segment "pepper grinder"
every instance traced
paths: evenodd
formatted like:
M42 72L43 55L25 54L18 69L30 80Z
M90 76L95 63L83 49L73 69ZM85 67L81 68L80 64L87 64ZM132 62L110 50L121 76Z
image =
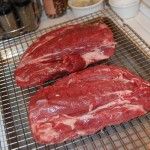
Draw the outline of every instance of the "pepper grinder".
M0 23L5 32L8 37L16 36L20 33L17 31L18 27L17 24L16 19L13 13L13 9L11 3L7 2L1 2L0 7Z
M34 31L36 28L37 30L38 24L38 18L37 18L35 13L34 10L32 3L32 1L30 0L15 0L15 4L17 11L18 14L21 22L21 26L26 28L23 30L27 32Z
M38 20L39 23L40 21L40 20L42 13L42 9L41 0L32 0L33 6L35 13L36 16Z

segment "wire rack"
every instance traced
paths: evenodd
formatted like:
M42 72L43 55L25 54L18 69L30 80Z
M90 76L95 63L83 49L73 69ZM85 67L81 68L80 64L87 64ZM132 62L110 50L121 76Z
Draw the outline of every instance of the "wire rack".
M68 141L61 144L49 145L39 145L33 140L29 126L28 119L28 114L27 107L29 98L37 91L37 87L34 88L22 89L18 87L15 82L13 73L15 69L19 62L21 55L31 43L43 34L51 30L64 26L71 24L82 23L91 23L96 21L105 22L112 30L114 34L115 39L117 43L116 51L115 55L108 60L101 62L107 64L115 64L120 66L124 66L131 70L145 79L150 81L150 57L149 53L150 49L146 43L129 27L123 23L123 21L113 12L109 9L105 9L105 10L83 17L76 19L48 28L12 39L3 41L0 44L0 85L1 97L0 104L1 113L0 126L0 132L2 136L1 141L1 149L19 149L23 150L40 149L48 149L67 150L71 149L80 150L125 150L129 149L150 150L150 113L143 116L122 124L114 126L109 126L98 132L93 135L81 137L77 139Z

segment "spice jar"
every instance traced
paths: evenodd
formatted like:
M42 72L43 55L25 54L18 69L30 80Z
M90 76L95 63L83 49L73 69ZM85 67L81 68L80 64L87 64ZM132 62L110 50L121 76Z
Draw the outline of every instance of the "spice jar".
M32 4L31 0L15 0L15 4L17 11L18 14L21 22L21 26L26 28L23 30L28 32L31 31L32 31L36 29L37 29L38 25L38 20L35 14L34 9L32 5Z
M48 17L55 18L61 16L65 13L67 8L67 4L68 0L43 0L43 1L45 12Z
M13 13L13 9L11 3L7 2L2 2L0 6L0 23L2 27L6 33L8 37L16 36L20 33L17 31L18 26L17 28L17 24L16 19Z

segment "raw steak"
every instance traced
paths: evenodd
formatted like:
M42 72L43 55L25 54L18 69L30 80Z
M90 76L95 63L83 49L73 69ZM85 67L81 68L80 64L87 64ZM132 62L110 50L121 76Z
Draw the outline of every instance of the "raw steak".
M104 24L98 23L90 25L72 25L64 27L48 33L42 36L34 43L28 48L22 58L20 63L15 72L16 81L19 86L23 87L32 86L43 83L47 80L55 78L62 75L62 74L74 72L80 70L93 63L101 60L106 59L113 55L115 48L115 43L113 37L112 31Z
M99 66L91 67L78 73L74 73L60 80L53 85L42 89L33 96L29 104L29 116L30 124L33 136L35 140L39 143L49 143L51 144L58 143L81 136L85 135L92 134L104 128L104 127L121 123L142 115L150 111L150 83L133 74L126 69L121 68L113 66L107 66L103 65Z

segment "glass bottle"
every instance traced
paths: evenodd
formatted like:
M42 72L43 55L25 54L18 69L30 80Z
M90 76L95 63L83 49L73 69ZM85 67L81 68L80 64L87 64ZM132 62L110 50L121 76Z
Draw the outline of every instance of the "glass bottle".
M51 18L55 18L63 15L64 14L65 14L67 8L67 4L68 0L43 0L44 7L46 15Z

